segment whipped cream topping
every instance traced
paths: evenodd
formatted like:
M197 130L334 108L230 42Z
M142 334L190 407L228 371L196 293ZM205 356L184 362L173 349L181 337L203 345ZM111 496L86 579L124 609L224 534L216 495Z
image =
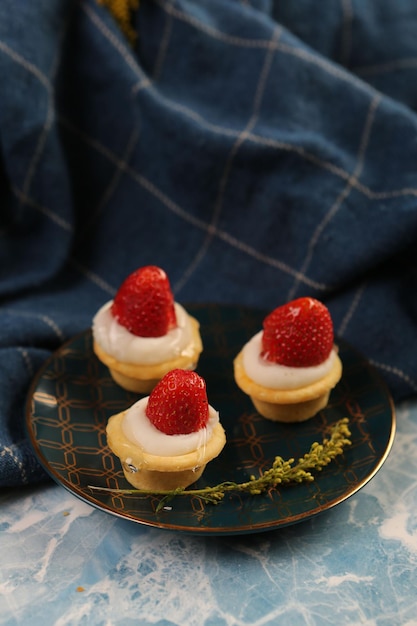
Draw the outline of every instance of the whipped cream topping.
M122 424L122 429L127 439L139 447L146 453L162 456L176 456L183 455L201 448L204 450L205 445L211 438L213 429L219 421L219 414L214 408L209 405L209 419L205 427L195 432L187 434L167 435L156 428L150 421L146 415L146 408L149 397L144 397L131 406L125 414Z
M100 308L94 317L92 328L94 338L105 352L120 361L136 364L152 365L181 356L193 355L192 327L188 314L180 304L174 303L177 322L177 327L171 330L165 335L158 337L141 337L133 334L123 326L119 324L112 314L110 309L113 301L109 301Z
M336 355L336 349L333 348L328 358L322 363L316 366L304 367L290 367L268 361L261 357L263 331L259 331L243 348L243 366L248 377L258 384L271 389L291 389L303 387L313 383L322 378L330 372L333 366Z

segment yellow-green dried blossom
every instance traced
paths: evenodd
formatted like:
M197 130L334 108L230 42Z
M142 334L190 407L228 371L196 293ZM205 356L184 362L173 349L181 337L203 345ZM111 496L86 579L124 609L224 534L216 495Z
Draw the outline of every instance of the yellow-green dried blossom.
M97 0L98 4L106 7L110 11L121 30L132 45L136 42L137 34L132 25L132 21L133 13L139 9L139 0Z

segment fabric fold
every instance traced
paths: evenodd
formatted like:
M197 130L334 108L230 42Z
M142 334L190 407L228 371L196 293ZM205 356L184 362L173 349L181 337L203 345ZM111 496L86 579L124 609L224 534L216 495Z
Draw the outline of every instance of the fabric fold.
M346 2L300 0L282 3L227 0L143 0L131 20L138 37L133 48L108 10L95 0L45 0L37 4L16 0L0 6L0 252L0 486L26 485L46 477L29 446L24 427L26 398L31 381L44 359L73 335L89 327L95 311L112 296L126 275L143 264L161 265L169 275L177 301L232 303L270 310L292 298L310 294L326 303L332 314L336 332L364 354L384 378L397 402L417 392L417 367L413 349L417 342L416 262L417 218L417 79L417 9L412 1Z

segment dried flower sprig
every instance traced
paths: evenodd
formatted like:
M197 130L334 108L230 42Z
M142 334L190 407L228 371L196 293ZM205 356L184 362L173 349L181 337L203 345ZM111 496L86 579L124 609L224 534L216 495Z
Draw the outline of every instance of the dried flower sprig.
M105 6L110 12L124 34L132 45L136 42L137 34L132 25L132 14L139 9L140 0L97 0L98 4Z
M286 460L279 456L275 458L271 468L262 473L258 478L251 476L249 481L241 483L226 481L214 486L197 489L179 488L168 491L149 491L138 489L117 489L89 486L92 491L104 491L116 494L162 496L156 510L160 511L169 501L178 496L195 496L201 498L204 502L216 504L222 500L228 492L245 493L252 495L257 495L279 486L314 481L314 476L312 472L319 472L338 456L342 454L346 446L351 444L351 434L348 426L349 418L343 418L331 426L329 437L324 439L322 443L314 442L308 452L296 462L293 458Z

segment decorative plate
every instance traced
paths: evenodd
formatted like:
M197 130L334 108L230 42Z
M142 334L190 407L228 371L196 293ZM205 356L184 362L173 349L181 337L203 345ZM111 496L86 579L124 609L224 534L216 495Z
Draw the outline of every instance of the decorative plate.
M49 358L33 381L27 403L27 430L38 458L52 478L83 500L104 511L146 525L198 534L239 534L271 530L305 520L340 503L363 487L382 466L392 445L395 431L395 415L391 396L377 373L363 357L343 341L338 341L344 376L331 394L328 406L313 418L303 423L286 425L272 422L259 416L246 396L236 386L233 376L233 360L244 343L261 328L265 312L253 309L214 305L188 305L188 311L200 321L204 348L197 370L206 380L209 401L218 411L227 436L227 443L219 457L208 464L203 475L192 488L214 485L225 481L244 482L268 469L276 456L296 459L304 455L314 441L322 441L332 424L343 417L348 417L352 443L309 483L286 486L261 495L228 494L219 504L206 504L198 496L179 496L158 511L159 498L151 495L142 496L91 490L90 486L129 490L118 460L107 447L105 430L108 417L132 405L140 397L118 387L92 351L92 336L89 330L71 339Z

